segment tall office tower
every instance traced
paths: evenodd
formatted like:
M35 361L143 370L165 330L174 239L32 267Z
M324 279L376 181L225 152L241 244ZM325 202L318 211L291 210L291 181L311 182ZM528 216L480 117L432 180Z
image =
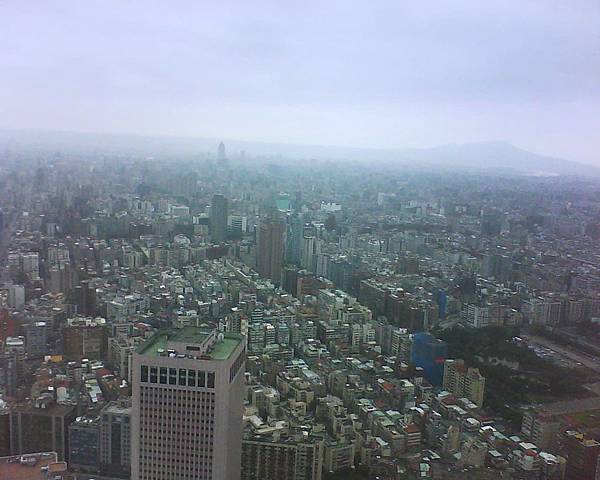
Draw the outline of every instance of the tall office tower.
M220 142L217 152L217 159L219 163L224 162L226 159L226 151L225 146L223 142Z
M297 212L301 210L302 206L302 192L300 191L296 191L294 195L293 205L292 203L293 210Z
M262 276L267 277L277 283L281 281L281 271L283 255L284 235L284 224L277 218L270 217L262 219L259 229L258 238L257 269Z
M304 236L302 242L302 249L301 266L306 269L312 272L316 272L316 263L317 257L320 253L320 243L319 239L314 236Z
M109 402L102 410L100 416L100 470L103 475L127 479L130 479L131 457L131 403L130 399L120 399L122 400Z
M138 348L133 357L132 436L131 450L132 480L239 480L241 465L242 421L244 389L245 339L242 335L206 330L196 327L186 327L179 329L165 329L158 332Z
M227 198L223 195L219 194L215 194L212 199L210 216L211 238L216 244L226 240L227 227L228 213L227 215L228 205Z
M287 232L286 239L286 261L290 263L299 264L301 260L302 244L304 228L304 222L302 217L298 214L294 214L288 218Z
M481 213L480 225L481 227L481 235L497 235L501 232L504 221L504 216L502 212L496 209L492 208L484 208Z
M44 321L33 321L22 326L25 333L26 342L25 345L28 359L42 358L49 353L48 341L48 337L50 330L48 323Z
M22 268L22 272L27 275L33 280L39 280L39 254L36 252L29 252L29 253L21 255Z
M26 361L25 338L21 336L19 337L7 337L4 343L4 354L0 356L0 385L3 389L5 393L11 396L15 396L19 388L23 383ZM0 348L3 346L0 342Z
M8 307L15 309L20 309L24 305L25 301L25 287L21 285L16 285L13 284L9 285L8 298Z
M82 416L77 418L74 422L70 424L68 429L69 435L69 453L68 457L69 463L69 467L74 470L82 472L98 473L99 465L99 447L100 443L99 428L99 419L95 416Z

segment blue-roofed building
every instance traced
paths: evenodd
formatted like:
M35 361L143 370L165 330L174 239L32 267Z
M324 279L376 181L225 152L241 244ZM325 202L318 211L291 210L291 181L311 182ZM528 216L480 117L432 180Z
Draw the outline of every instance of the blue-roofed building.
M436 338L429 333L424 332L420 332L413 335L412 339L411 362L418 367L423 368L425 378L434 386L439 386L443 383L444 362L447 358L448 354L447 344L443 341Z

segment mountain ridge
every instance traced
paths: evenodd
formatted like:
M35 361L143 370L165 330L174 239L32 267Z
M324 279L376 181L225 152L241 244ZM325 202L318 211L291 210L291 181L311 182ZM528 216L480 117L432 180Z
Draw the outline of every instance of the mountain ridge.
M252 156L265 156L276 160L293 159L308 159L357 162L362 163L376 162L383 166L406 165L434 168L465 168L542 175L585 175L600 176L600 168L590 165L538 154L518 147L506 141L481 141L458 144L453 143L426 148L384 148L344 147L332 145L308 145L270 142L224 139L228 152L245 150ZM159 135L146 135L123 133L103 133L33 130L12 130L0 129L0 146L3 150L15 148L77 152L155 156L192 155L204 152L214 152L221 139L197 137Z

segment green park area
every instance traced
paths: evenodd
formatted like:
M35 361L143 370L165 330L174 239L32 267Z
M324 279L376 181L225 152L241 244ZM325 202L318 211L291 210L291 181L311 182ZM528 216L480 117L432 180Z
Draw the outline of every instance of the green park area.
M470 365L478 368L486 378L485 406L505 416L517 424L521 421L515 407L519 405L582 398L591 395L582 385L593 380L593 373L585 369L561 367L548 358L541 358L523 342L514 339L519 332L511 328L491 327L479 329L457 326L451 329L439 332L438 336L448 343L449 358L462 358Z

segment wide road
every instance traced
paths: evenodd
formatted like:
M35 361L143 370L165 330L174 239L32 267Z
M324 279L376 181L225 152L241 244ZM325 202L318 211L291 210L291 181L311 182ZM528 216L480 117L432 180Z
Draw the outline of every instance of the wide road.
M600 373L600 360L595 357L586 354L582 352L559 345L544 337L528 335L530 345L541 345L555 352L556 354L574 362L579 363L597 373Z

